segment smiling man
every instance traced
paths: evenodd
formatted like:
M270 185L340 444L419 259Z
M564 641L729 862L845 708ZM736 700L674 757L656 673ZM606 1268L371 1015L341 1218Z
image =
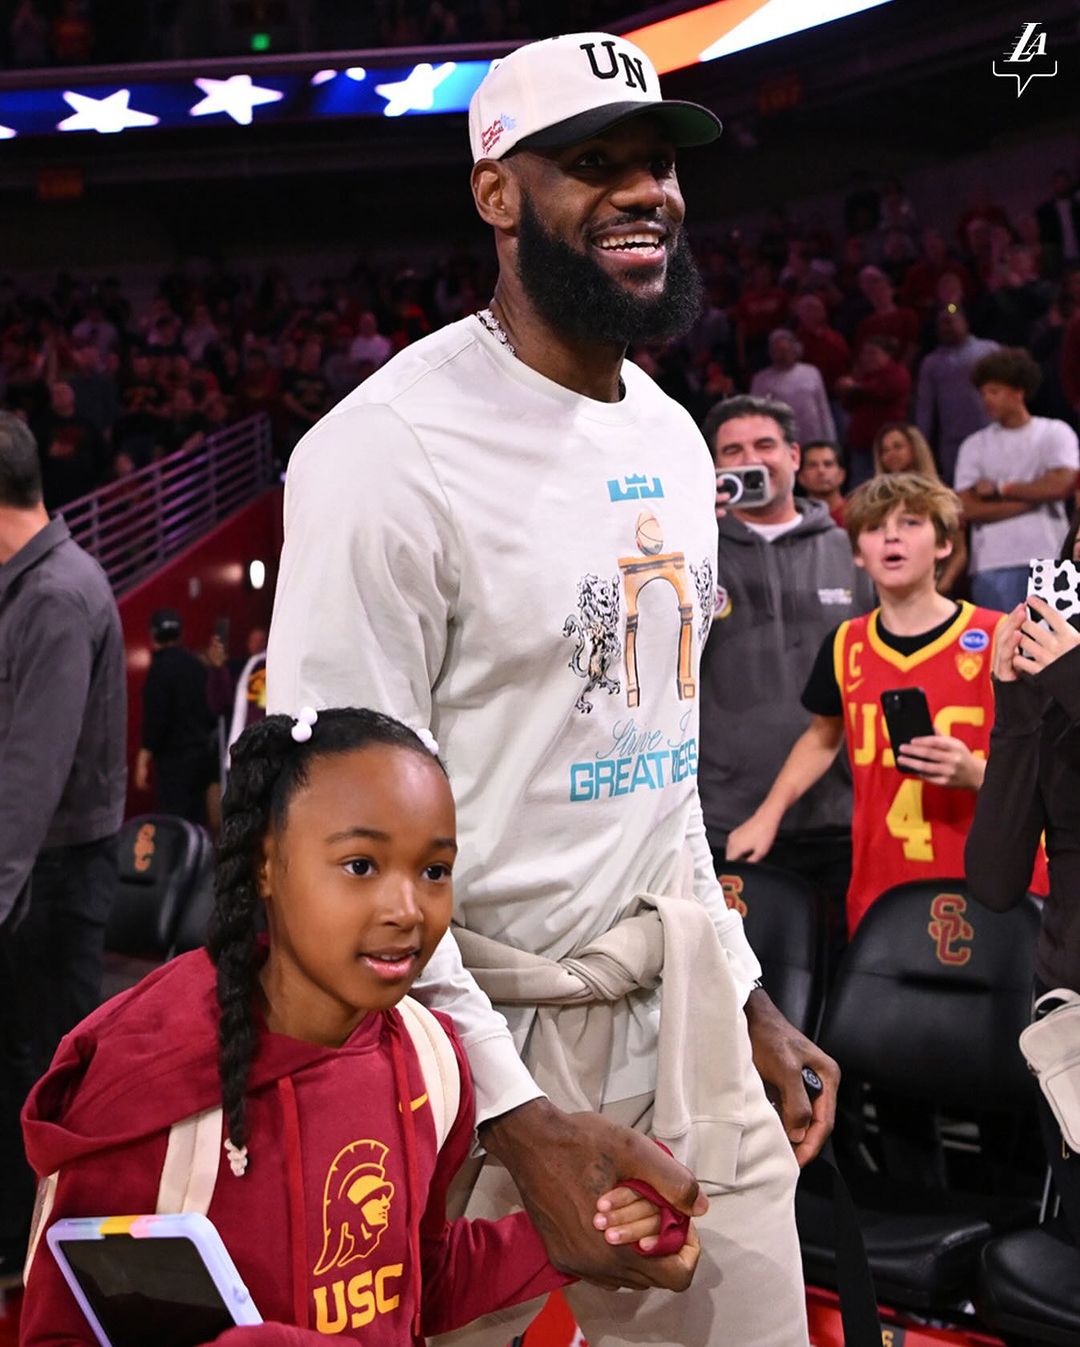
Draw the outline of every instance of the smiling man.
M832 1123L836 1066L782 1019L758 984L759 966L714 877L697 791L699 654L714 609L716 537L710 457L690 417L624 356L629 344L682 333L696 317L701 291L683 230L684 206L674 164L677 149L715 140L720 124L704 107L662 100L657 74L641 51L620 38L589 32L530 44L491 68L470 107L474 202L494 236L500 275L489 307L404 349L322 420L295 450L288 472L284 553L269 647L269 702L276 709L342 704L375 706L437 736L459 805L455 933L436 953L417 991L454 1017L471 1060L487 1163L471 1191L470 1215L496 1214L523 1198L558 1265L631 1295L582 1284L567 1293L589 1342L794 1347L807 1339L791 1194L799 1165L819 1150ZM646 1259L594 1223L595 1197L618 1178L642 1178L699 1221L681 1253ZM469 1347L502 1347L539 1307L463 1333ZM809 1064L826 1082L812 1109L799 1072ZM754 1064L779 1090L783 1112L770 1108ZM706 1214L692 1175L718 1197ZM694 1287L680 1298L652 1288L685 1288L698 1258ZM664 1137L685 1168L646 1137Z

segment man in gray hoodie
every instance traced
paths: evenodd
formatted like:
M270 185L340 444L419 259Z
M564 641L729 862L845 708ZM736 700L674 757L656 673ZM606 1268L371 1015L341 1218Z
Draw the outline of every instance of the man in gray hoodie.
M738 395L714 406L702 429L718 469L756 464L767 467L770 495L764 505L718 509L719 533L716 610L701 664L701 739L699 753L699 788L710 845L718 862L726 858L727 835L756 807L809 718L799 699L820 644L842 621L870 610L875 600L866 574L855 567L848 539L821 503L793 497L800 456L791 408L775 399ZM789 814L767 861L802 875L842 907L851 865L851 786L846 764L838 762Z

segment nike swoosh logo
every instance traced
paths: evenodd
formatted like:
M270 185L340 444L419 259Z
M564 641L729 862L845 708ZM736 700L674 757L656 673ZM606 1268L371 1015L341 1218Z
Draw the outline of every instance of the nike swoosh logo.
M414 1112L423 1106L428 1100L428 1094L425 1093L415 1099L410 1101L410 1109ZM400 1102L398 1107L401 1112Z

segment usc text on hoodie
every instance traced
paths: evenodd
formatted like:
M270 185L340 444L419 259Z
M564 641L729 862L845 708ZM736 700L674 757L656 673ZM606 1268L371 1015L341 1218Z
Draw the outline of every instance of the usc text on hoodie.
M223 1152L209 1213L265 1321L282 1325L280 1336L259 1328L260 1343L317 1341L315 1334L355 1338L368 1347L405 1347L568 1283L548 1262L541 1239L523 1212L491 1222L445 1219L447 1185L470 1150L473 1132L473 1094L463 1052L448 1019L440 1017L458 1056L462 1103L440 1152L416 1052L395 1011L368 1015L341 1047L328 1049L261 1029L248 1091L249 1165L243 1177L234 1177ZM177 958L98 1010L70 1034L26 1103L23 1120L28 1159L40 1177L60 1170L52 1218L153 1211L171 1124L220 1104L214 968L204 950ZM92 1334L43 1240L30 1270L20 1331L23 1347L93 1342Z

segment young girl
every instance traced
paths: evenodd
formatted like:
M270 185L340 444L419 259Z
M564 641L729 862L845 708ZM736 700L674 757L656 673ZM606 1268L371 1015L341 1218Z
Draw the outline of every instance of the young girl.
M219 851L215 918L209 948L177 958L95 1012L66 1038L23 1113L28 1156L53 1198L48 1218L179 1210L174 1158L166 1159L171 1135L194 1114L223 1119L203 1174L193 1159L179 1186L207 1194L202 1207L219 1231L265 1322L360 1338L367 1347L403 1347L566 1284L548 1262L541 1240L523 1212L492 1222L446 1221L446 1188L473 1143L473 1100L465 1056L449 1022L402 1002L450 923L455 845L454 801L442 765L416 734L391 718L364 710L303 711L299 721L275 715L246 731L234 748ZM94 1341L44 1241L33 1247L21 1325L23 1346ZM607 1239L656 1245L658 1208L622 1187L603 1197ZM443 1091L418 1047L433 1031L452 1087ZM292 1328L235 1330L299 1342L310 1335ZM460 1106L438 1115L460 1082Z

